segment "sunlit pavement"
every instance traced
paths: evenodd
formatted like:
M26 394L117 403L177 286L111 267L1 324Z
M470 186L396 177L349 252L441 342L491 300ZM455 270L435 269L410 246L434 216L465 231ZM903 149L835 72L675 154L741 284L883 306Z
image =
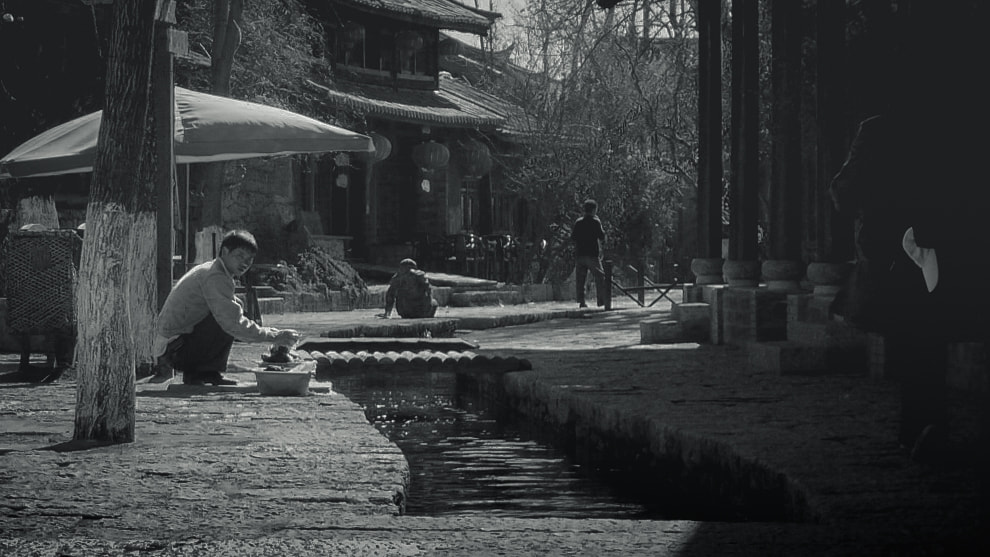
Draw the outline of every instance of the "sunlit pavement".
M71 434L74 388L70 382L32 388L16 383L0 384L0 495L0 555L592 555L955 555L972 553L982 525L975 511L976 475L971 466L930 467L912 463L895 444L897 401L894 385L857 376L784 377L748 369L741 349L690 344L639 345L639 320L670 310L668 304L641 311L630 300L607 313L595 309L575 314L576 303L560 303L498 308L442 308L437 317L559 311L568 316L517 326L456 333L478 344L480 352L509 353L532 360L534 370L506 375L506 389L517 396L528 397L577 425L648 440L654 450L676 448L687 463L713 457L726 469L778 477L799 500L789 504L808 513L802 522L646 521L490 518L473 516L434 518L395 516L392 497L405 473L401 454L366 422L360 409L334 392L293 399L255 396L248 389L168 396L169 385L139 385L137 443L65 453L39 450ZM265 324L295 328L313 337L334 323L379 321L377 309L347 312L264 316ZM236 344L230 361L246 370L256 366L266 346ZM249 371L228 374L249 383Z

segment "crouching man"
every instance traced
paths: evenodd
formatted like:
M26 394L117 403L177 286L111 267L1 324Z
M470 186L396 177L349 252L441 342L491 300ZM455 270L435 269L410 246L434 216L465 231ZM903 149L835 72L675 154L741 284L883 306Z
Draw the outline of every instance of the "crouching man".
M389 318L394 307L399 316L405 318L419 318L434 317L439 304L432 296L431 287L425 273L418 269L415 261L407 258L400 262L399 271L391 277L386 296L384 318Z
M183 373L183 383L191 385L233 385L237 382L224 377L231 348L235 339L247 342L263 342L290 347L300 338L296 331L263 327L245 316L243 307L235 295L235 278L241 277L252 265L258 250L257 242L251 233L243 230L233 230L224 235L220 249L220 256L212 261L201 264L188 271L178 282L168 296L157 319L153 351L159 361Z

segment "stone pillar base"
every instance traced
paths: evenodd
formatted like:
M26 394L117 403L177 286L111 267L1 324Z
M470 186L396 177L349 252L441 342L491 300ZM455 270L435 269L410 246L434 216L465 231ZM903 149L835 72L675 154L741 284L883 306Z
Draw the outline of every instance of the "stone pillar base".
M763 262L761 269L763 278L766 281L768 289L775 291L782 291L795 292L800 290L800 280L804 275L805 269L804 265L801 261L793 260L768 260Z
M720 284L724 283L722 271L724 261L720 258L696 258L691 261L690 268L695 277L695 285Z
M754 287L759 285L759 281L761 269L760 261L755 260L726 260L723 265L722 270L722 274L730 287Z
M814 285L814 293L817 296L828 297L835 297L852 268L852 264L847 262L839 263L813 262L808 264L807 271L808 280Z

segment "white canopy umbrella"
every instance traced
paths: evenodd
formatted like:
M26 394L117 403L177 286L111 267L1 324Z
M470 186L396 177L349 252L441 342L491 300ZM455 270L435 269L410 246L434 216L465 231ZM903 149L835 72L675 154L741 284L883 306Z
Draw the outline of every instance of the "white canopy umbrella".
M304 153L335 152L374 152L374 145L370 137L282 109L175 87L175 159L178 164L207 162ZM46 176L90 172L94 163L102 110L59 125L23 143L0 160L0 178Z

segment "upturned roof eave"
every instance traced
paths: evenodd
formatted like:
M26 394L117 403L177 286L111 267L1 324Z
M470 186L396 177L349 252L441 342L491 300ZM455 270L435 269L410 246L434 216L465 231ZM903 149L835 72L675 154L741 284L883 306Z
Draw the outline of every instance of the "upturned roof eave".
M395 19L418 25L463 32L484 36L488 34L493 21L476 11L451 0L447 0L446 4L455 5L460 9L461 15L442 14L425 8L421 5L417 9L378 0L337 0L351 8L368 13L378 15L387 15Z
M391 121L419 125L441 126L445 127L495 130L504 123L504 118L493 112L471 104L479 112L487 112L487 115L477 115L464 112L456 97L445 95L441 90L433 93L444 99L458 105L457 113L439 113L434 109L407 103L387 102L366 97L356 93L340 91L308 80L310 85L325 92L329 101L333 104L363 111L378 118Z

